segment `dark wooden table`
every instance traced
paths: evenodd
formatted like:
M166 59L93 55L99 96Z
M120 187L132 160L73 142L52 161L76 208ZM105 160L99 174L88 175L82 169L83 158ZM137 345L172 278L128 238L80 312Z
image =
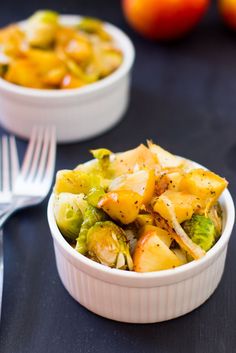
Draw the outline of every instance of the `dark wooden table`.
M59 146L56 169L70 168L89 158L88 148L104 147L117 151L128 149L150 138L175 153L197 161L229 179L232 196L236 195L236 36L226 31L221 24L214 5L198 28L187 38L177 43L166 45L145 41L128 28L123 18L120 7L120 1L71 0L45 1L17 1L9 0L1 3L0 18L0 25L26 17L38 8L54 8L64 13L78 13L97 16L112 22L125 30L134 42L137 54L134 70L130 105L123 121L111 131L99 137L86 142ZM126 324L115 322L96 316L85 309L72 299L63 287L57 273L52 244L46 218L47 200L39 206L17 213L5 226L4 248L5 258L3 304L0 337L0 353L46 353L113 352L204 353L236 353L236 233L232 233L224 276L216 292L202 307L183 317L164 323L145 325ZM17 140L21 156L27 147L25 141ZM0 134L6 133L1 129Z

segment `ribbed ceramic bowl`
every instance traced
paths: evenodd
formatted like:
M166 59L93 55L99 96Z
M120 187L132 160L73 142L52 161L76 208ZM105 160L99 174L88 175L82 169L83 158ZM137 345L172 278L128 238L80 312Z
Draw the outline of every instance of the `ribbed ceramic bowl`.
M105 28L113 37L118 47L122 50L124 58L120 67L113 73L104 79L81 88L66 90L48 90L27 88L15 85L0 78L0 124L8 130L21 137L25 138L29 138L33 125L55 125L57 132L57 138L59 142L69 142L83 140L99 134L107 130L116 124L122 117L126 110L129 98L130 78L130 73L134 59L134 48L131 41L123 32L113 25L106 23ZM67 15L61 17L61 23L68 25L76 24L81 17L77 16Z
M75 251L62 236L56 224L53 212L53 206L54 194L51 195L48 206L48 220L53 240L58 272L62 282L71 296L90 311L107 318L119 321L134 323L152 323L172 319L190 312L202 304L210 297L217 287L221 279L224 269L228 243L233 227L235 215L234 205L229 191L225 190L221 196L220 201L223 211L223 231L221 237L203 258L173 269L156 272L144 273L138 273L109 268L93 261Z

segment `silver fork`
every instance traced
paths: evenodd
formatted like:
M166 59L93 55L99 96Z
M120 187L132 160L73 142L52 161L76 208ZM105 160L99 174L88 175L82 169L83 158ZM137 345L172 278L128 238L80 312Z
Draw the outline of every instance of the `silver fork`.
M12 136L8 137L4 135L0 140L0 172L1 170L0 177L0 218L8 208L12 198L12 191L15 180L19 173L19 164L18 159L15 138Z
M54 172L56 151L56 136L54 128L49 127L47 128L36 128L33 130L20 173L19 174L17 150L13 137L10 141L14 141L10 145L10 160L9 158L9 154L2 153L2 186L4 186L0 195L0 223L0 310L1 310L3 279L3 240L2 227L5 221L9 218L11 214L20 209L38 204L46 197L51 186ZM2 148L2 152L6 151L6 148Z
M14 182L10 203L2 212L0 206L0 228L9 217L13 213L19 209L35 205L41 203L48 193L51 186L54 172L56 151L56 138L55 129L51 127L45 128L34 128L30 140L23 163L21 170ZM12 152L12 157L14 160L18 160L16 147ZM16 170L15 174L17 174Z
M11 202L12 194L12 190L14 186L14 183L18 175L19 171L19 166L16 145L14 136L6 137L8 136L3 136L0 140L0 215L4 214L8 207ZM0 231L0 318L1 316L1 305L2 301L3 281L3 230L1 226Z

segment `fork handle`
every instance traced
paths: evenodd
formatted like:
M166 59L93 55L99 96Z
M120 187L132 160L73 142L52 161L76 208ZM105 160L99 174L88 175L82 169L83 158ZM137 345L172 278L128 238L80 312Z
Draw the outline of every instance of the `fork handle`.
M20 209L29 207L30 206L36 205L42 201L42 199L43 198L35 196L37 197L32 197L30 200L26 199L23 202L22 200L20 201L16 199L14 203L12 204L5 210L0 213L0 230L4 224L11 215L16 211Z
M6 210L0 214L0 231L1 233L1 228L2 228L4 224L7 220L17 209L17 207L16 206L12 206L10 207Z
M0 318L1 320L2 303L3 285L4 270L3 253L3 230L4 229L0 228Z
M15 204L14 207L11 203L11 205L8 206L10 207L3 209L5 210L0 211L0 221L2 217L12 211L13 208L15 208ZM1 224L1 221L0 223ZM0 227L1 229L1 226Z

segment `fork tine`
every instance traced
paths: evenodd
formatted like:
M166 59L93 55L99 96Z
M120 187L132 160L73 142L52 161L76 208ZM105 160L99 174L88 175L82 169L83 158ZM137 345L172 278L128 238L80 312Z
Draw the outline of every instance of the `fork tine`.
M51 127L49 131L50 141L48 154L48 158L46 166L45 173L43 179L44 185L47 190L50 188L52 181L54 173L55 164L56 158L56 131L54 127Z
M32 131L32 132L28 146L26 152L23 162L22 168L21 171L21 178L24 179L27 175L28 174L31 163L32 158L35 148L36 141L38 129L37 127L34 127Z
M42 148L43 140L43 128L39 128L37 132L35 147L33 155L32 154L31 164L27 178L27 182L29 182L33 180L36 172L37 172L38 163L39 161Z
M19 174L19 162L17 150L16 141L14 136L10 136L10 150L11 168L12 172L11 177L11 183L12 189L14 184L16 180L16 179Z
M42 151L36 176L35 177L35 182L40 182L43 176L43 172L44 173L47 160L49 147L50 139L50 129L48 128L46 128L44 133L42 145Z
M2 139L2 188L3 192L9 192L10 190L10 179L9 154L9 147L8 138L7 136L3 136Z

